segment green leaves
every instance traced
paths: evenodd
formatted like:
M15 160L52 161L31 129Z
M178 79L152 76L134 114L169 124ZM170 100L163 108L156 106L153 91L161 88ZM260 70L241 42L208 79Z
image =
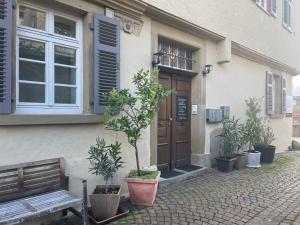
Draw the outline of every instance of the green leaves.
M134 94L129 93L129 89L113 90L105 96L105 100L107 103L107 110L104 117L104 125L108 129L125 133L128 139L128 142L134 147L136 152L137 166L139 171L138 153L137 148L137 142L141 135L141 131L146 128L152 123L155 116L159 109L159 102L169 96L172 92L172 90L167 90L159 83L158 76L158 70L156 69L151 73L142 69L134 75L133 82L136 89ZM114 116L117 112L121 113L118 116Z
M233 117L227 119L223 120L222 127L223 125L223 132L221 136L223 137L223 147L221 153L221 157L226 158L233 158L243 144L242 133L243 129L243 125L241 123L240 125L240 120Z
M96 146L90 146L89 153L88 151L89 156L88 161L89 159L91 166L89 171L98 176L101 175L104 179L106 183L106 192L107 190L107 186L108 180L113 178L114 174L118 171L118 169L122 167L123 163L121 160L121 150L120 152L121 147L121 143L117 142L115 144L107 145L106 144L104 140L98 137L96 140Z
M274 134L272 129L269 124L269 122L266 118L262 116L262 98L249 98L249 99L245 101L247 108L246 114L247 116L247 120L243 130L244 134L243 138L245 143L249 143L249 152L253 146L256 145L260 144L269 145L274 139Z

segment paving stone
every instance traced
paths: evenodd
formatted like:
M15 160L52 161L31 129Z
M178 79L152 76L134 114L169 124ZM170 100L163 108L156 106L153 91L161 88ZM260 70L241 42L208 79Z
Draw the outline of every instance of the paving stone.
M300 153L285 153L277 156L276 162L270 165L264 165L259 169L246 169L229 173L222 173L216 170L211 169L208 173L160 188L157 198L153 207L139 207L129 206L131 213L126 217L120 220L110 224L111 225L126 224L131 225L138 224L151 225L155 224L160 225L168 224L177 225L192 225L207 224L212 225L216 224L241 225L245 224L250 225L300 225ZM73 220L71 224L63 223L53 223L48 225L80 225L80 222L76 223Z

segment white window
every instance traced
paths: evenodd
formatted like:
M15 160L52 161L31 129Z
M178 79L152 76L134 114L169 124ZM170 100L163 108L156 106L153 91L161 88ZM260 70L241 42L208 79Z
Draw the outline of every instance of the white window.
M273 0L269 1L271 2L271 8L270 6L271 12L271 14L274 16L278 15L277 14L277 0Z
M25 114L77 114L82 112L82 67L81 63L82 27L81 20L67 15L63 15L54 11L23 4L18 6L16 48L16 113Z
M292 6L292 0L283 0L283 26L289 30L290 31L292 30L291 19L291 14L292 10L291 12Z
M268 0L256 0L257 5L259 6L266 11L268 11Z

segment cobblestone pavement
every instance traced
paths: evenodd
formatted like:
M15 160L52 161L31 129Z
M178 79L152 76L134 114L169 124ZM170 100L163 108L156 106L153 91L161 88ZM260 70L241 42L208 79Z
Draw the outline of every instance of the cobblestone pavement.
M197 177L191 178L182 182L164 187L160 189L155 203L153 207L134 207L130 208L130 215L109 225L148 225L152 224L163 225L188 225L209 224L213 225L222 224L238 225L242 224L251 225L300 225L300 154L292 153L287 154L282 154L272 165L266 165L259 169L246 169L229 173L222 173L215 170L210 170L209 172Z

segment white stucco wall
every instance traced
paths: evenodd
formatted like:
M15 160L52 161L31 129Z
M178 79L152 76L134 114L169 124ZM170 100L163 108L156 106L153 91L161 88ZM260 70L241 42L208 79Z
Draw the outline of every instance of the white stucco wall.
M149 4L181 18L222 35L234 41L242 44L249 48L255 50L296 68L300 68L298 60L300 57L300 34L300 14L298 13L300 9L300 1L292 1L292 24L293 30L291 33L282 26L282 0L277 0L277 17L269 16L257 6L254 0L244 0L240 1L226 0L215 0L211 1L197 0L142 0Z
M213 71L206 79L206 108L218 108L221 106L230 106L230 113L236 117L241 119L242 123L246 118L245 113L246 109L245 100L251 97L265 97L266 87L266 71L272 71L272 68L259 64L237 56L233 55L231 63L220 65L215 65ZM277 118L270 118L271 125L274 130L276 139L273 144L277 146L277 152L286 151L291 144L292 130L292 117L279 117ZM211 131L222 125L217 125L207 124L206 143L205 151L208 153L210 148L210 139ZM284 75L287 79L287 95L292 95L292 77L279 71L273 71L280 75ZM265 104L263 99L262 107L265 113ZM211 59L215 57L212 54Z
M123 135L110 131L105 130L99 120L99 124L59 125L20 126L0 126L0 165L5 165L17 163L33 161L58 157L64 157L66 161L66 172L71 177L71 188L74 193L81 194L81 186L78 186L78 181L72 179L76 177L88 179L89 192L98 183L102 183L102 179L88 173L89 163L87 159L88 155L88 150L91 144L95 144L96 137L104 138L109 143L116 140L122 142L122 158L125 163L124 166L116 176L116 182L121 182L128 173L129 170L136 168L135 157L133 149L127 142L127 138ZM143 18L144 23L142 31L139 37L121 32L121 88L133 89L132 82L133 74L140 68L150 69L151 55L151 49L150 18ZM143 131L143 135L138 143L141 157L141 166L148 166L150 163L150 146L149 129ZM90 76L88 73L83 76Z

